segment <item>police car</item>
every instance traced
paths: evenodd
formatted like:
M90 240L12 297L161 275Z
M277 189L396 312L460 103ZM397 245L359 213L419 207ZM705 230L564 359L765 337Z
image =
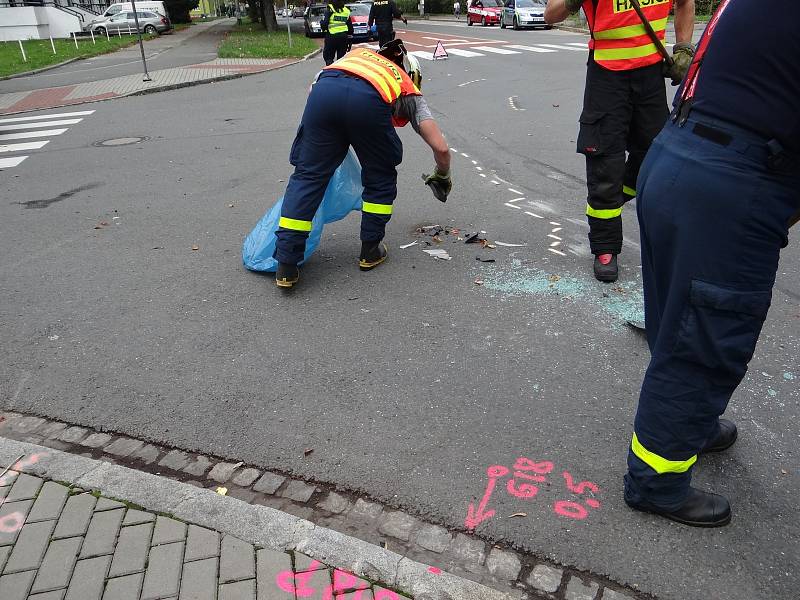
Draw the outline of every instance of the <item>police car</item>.
M324 32L322 31L321 24L327 5L323 4L319 4L315 5L312 5L307 8L304 17L304 26L305 34L308 38L313 37L323 36Z
M503 28L510 26L516 30L525 27L529 27L533 28L538 27L551 28L546 23L544 17L544 12L546 5L546 0L506 0L500 19L500 26Z
M501 0L471 0L467 13L467 25L471 26L475 23L480 23L484 26L500 23L500 16L502 12L502 4Z
M374 24L372 31L368 26L368 20L370 9L370 5L365 3L354 3L346 5L350 12L350 17L353 27L353 43L361 43L371 41L373 37L377 38L377 34L373 31L375 28Z

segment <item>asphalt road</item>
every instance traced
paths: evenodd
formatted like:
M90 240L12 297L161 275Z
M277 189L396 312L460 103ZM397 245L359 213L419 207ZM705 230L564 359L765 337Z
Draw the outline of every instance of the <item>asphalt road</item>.
M612 287L593 282L585 237L583 164L573 150L584 76L585 53L566 49L586 38L557 31L517 32L426 23L405 36L423 52L439 39L479 56L452 55L447 61L425 62L424 91L453 148L454 193L445 205L434 200L419 178L432 168L432 156L411 130L402 132L405 148L397 204L387 237L389 261L374 272L358 272L357 214L326 228L322 246L302 272L302 284L291 294L280 294L268 277L244 271L240 261L241 239L282 192L290 170L288 152L318 60L234 81L80 107L96 111L17 167L0 172L0 340L0 405L289 472L366 494L453 528L464 528L470 502L496 512L477 526L478 534L626 583L664 599L768 599L797 597L800 534L794 501L799 494L798 439L800 284L796 234L784 252L772 308L749 373L727 412L741 427L738 444L722 455L703 457L695 470L695 484L730 497L735 519L726 529L697 530L631 511L622 503L622 479L638 389L649 354L642 336L625 322L641 318L641 287L634 211L627 208L621 280ZM441 235L453 260L441 262L426 255L417 228L431 223L485 233L488 240L525 245L484 249ZM515 463L548 473L536 496L510 481ZM480 47L558 45L554 52L493 53ZM148 136L142 143L108 148L93 143L122 136ZM486 497L489 466L497 484Z

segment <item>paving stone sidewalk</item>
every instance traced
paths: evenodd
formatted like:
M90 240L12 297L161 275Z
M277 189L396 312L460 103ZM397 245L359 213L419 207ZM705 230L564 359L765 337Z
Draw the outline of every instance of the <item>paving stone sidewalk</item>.
M329 567L303 554L282 552L256 546L230 535L104 497L93 492L10 469L0 480L0 600L294 600L300 598L334 600L398 600L404 596L346 572Z

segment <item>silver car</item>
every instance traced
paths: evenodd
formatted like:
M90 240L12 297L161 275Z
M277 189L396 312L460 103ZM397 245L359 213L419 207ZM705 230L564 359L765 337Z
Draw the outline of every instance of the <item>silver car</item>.
M134 33L137 31L136 24L136 17L138 20L139 28L142 32L153 35L165 32L171 30L171 24L168 18L151 11L137 11L135 19L133 12L126 11L122 11L104 20L92 22L86 27L87 31L92 31L97 34L102 36L120 33Z

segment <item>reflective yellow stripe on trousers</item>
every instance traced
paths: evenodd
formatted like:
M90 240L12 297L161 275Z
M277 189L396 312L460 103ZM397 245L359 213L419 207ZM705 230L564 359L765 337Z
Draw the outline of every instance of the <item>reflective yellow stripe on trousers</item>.
M612 209L595 209L587 204L586 215L592 217L600 219L611 219L620 216L622 212L622 208Z
M286 229L294 230L298 231L309 232L312 230L312 222L303 220L293 219L285 217L281 217L279 221L279 227Z
M368 213L388 215L392 214L393 205L389 204L380 204L363 201L362 206L362 211Z
M639 441L634 431L631 446L633 453L660 475L666 473L684 473L697 461L697 454L684 461L672 461L664 458L646 449Z

